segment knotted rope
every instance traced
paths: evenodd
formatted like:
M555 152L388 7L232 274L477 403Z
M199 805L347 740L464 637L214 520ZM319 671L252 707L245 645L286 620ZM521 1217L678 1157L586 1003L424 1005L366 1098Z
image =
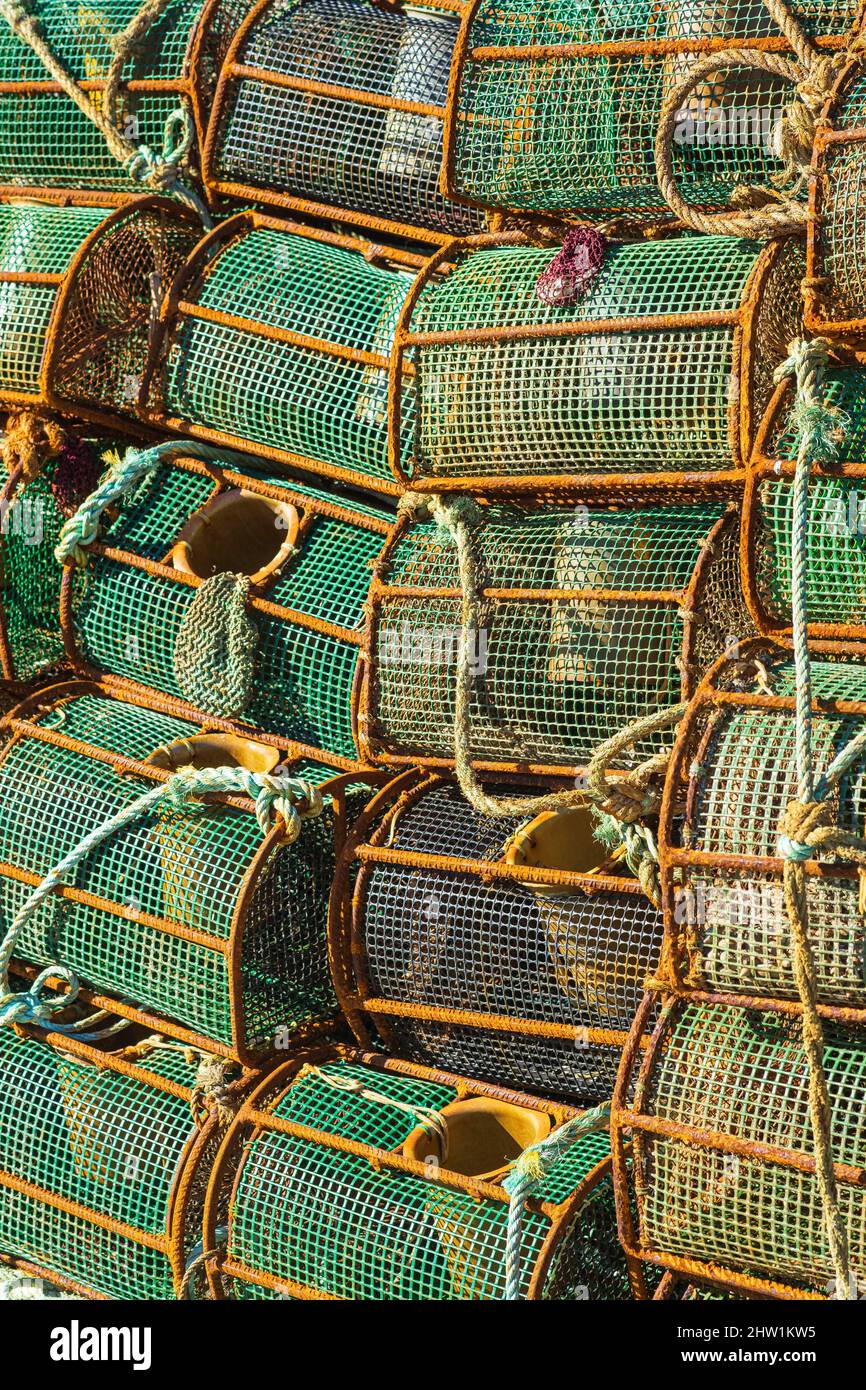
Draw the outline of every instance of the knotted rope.
M840 1211L831 1142L832 1108L823 1062L825 1045L823 1025L819 1011L815 962L809 935L806 862L822 853L834 854L843 860L866 866L866 840L835 826L828 797L848 770L866 750L866 730L850 741L816 782L813 765L811 660L808 646L807 557L809 486L812 461L833 456L839 443L840 412L824 404L823 385L830 349L828 341L818 338L809 343L802 340L792 343L788 360L777 370L776 379L795 376L798 394L793 418L801 434L794 480L792 539L792 609L796 688L796 753L798 796L788 805L781 828L778 853L784 858L784 898L793 938L793 971L802 1008L802 1040L807 1061L809 1113L815 1152L816 1178L839 1299L856 1299L851 1274L847 1231Z
M111 467L99 485L62 527L54 556L61 565L71 561L80 566L86 565L88 547L98 538L103 515L108 508L121 499L142 480L156 473L160 466L178 457L191 457L206 461L228 461L235 457L226 451L192 441L176 440L145 449L129 448L123 458Z
M437 495L406 493L397 509L419 519L428 516L448 533L456 548L462 607L456 659L453 744L456 778L466 799L479 814L494 818L534 817L544 812L594 805L624 827L659 809L661 792L652 782L663 774L670 757L670 751L657 754L616 782L609 782L606 775L615 759L643 738L676 725L686 709L686 704L663 708L637 720L598 747L588 767L585 787L560 790L529 797L494 797L485 791L471 763L471 703L476 675L472 661L472 644L484 621L480 569L473 534L481 519L481 507L469 497L443 499ZM632 862L640 865L639 877L655 903L658 899L657 875L648 860L652 858L651 841L635 832L622 837L632 855Z
M210 577L198 589L185 614L174 645L173 666L175 677L182 694L202 711L226 718L240 718L253 695L258 629L247 607L251 580L243 574L221 572Z
M67 442L66 432L61 425L50 417L26 410L8 413L6 429L0 439L0 453L7 476L20 467L22 482L26 484L34 480L41 471L45 463L59 455Z
M79 995L79 981L70 968L57 964L45 968L26 992L12 992L8 972L20 936L46 900L87 857L104 842L148 814L162 808L184 813L194 798L211 794L244 793L254 801L256 818L263 835L267 835L278 817L284 822L286 843L294 842L300 833L302 820L322 813L322 794L308 782L279 771L270 774L256 773L239 767L195 768L189 765L153 787L83 837L28 896L12 922L0 946L0 1026L23 1022L39 1023L70 1006ZM65 980L68 992L50 995L44 993L51 976ZM53 1024L57 1031L69 1031L64 1025Z
M190 1101L190 1108L194 1122L200 1128L210 1117L215 1117L219 1125L225 1127L232 1121L240 1100L233 1095L228 1076L230 1063L216 1056L205 1054L201 1059L197 1072Z
M157 21L171 0L146 0L127 28L110 39L113 56L104 92L104 110L97 105L68 71L47 43L36 16L29 11L24 0L0 0L0 14L14 34L33 51L51 77L75 105L99 130L112 154L130 178L156 191L171 194L198 213L205 227L212 225L206 208L196 193L180 179L180 170L187 160L193 139L192 119L185 105L171 114L165 124L162 153L157 154L145 144L134 144L119 127L118 93L123 66L127 59L140 45L151 26Z
M448 1132L446 1119L440 1112L383 1094L368 1087L357 1078L326 1072L313 1064L305 1064L298 1073L297 1080L306 1075L314 1075L320 1081L334 1089L350 1094L356 1095L369 1102L397 1109L412 1116L427 1134L432 1134L439 1138L443 1160L448 1154Z
M672 211L687 226L705 233L769 239L804 231L808 218L807 206L795 196L808 173L818 118L841 70L854 59L860 59L864 42L863 34L853 35L847 47L831 54L818 48L788 8L787 0L763 0L764 5L792 48L794 57L734 45L703 57L693 64L683 78L670 89L663 103L655 142L655 162L660 191ZM683 104L700 81L735 67L751 68L787 80L795 87L795 97L778 122L773 139L774 153L783 161L783 168L773 181L781 186L794 185L786 194L773 189L741 185L734 191L732 210L708 214L687 202L678 189L673 169L674 131L682 118Z
M612 1106L608 1102L580 1114L563 1124L545 1139L525 1150L516 1161L511 1172L502 1184L510 1198L509 1206L506 1251L506 1301L513 1301L522 1299L522 1281L521 1252L526 1202L558 1164L566 1157L573 1147L589 1134L608 1128Z

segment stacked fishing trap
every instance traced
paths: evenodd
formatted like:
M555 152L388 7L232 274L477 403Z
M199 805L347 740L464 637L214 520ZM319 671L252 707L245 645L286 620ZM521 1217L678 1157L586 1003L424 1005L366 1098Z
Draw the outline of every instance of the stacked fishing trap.
M114 0L72 13L58 0L0 1L0 1016L0 1264L16 1278L79 1297L116 1299L465 1300L851 1298L865 1287L866 913L866 285L861 258L864 67L856 0L623 0L576 5L555 0Z

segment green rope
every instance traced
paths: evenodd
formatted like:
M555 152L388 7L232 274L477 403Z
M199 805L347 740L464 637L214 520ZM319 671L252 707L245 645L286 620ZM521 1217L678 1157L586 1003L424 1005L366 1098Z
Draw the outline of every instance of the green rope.
M611 1106L608 1102L580 1114L556 1129L550 1136L525 1150L516 1161L510 1174L502 1183L510 1197L506 1251L506 1301L516 1301L522 1299L522 1286L521 1249L526 1202L543 1182L552 1170L564 1159L573 1147L589 1134L609 1127Z
M213 447L191 441L176 440L145 449L129 448L123 458L113 465L93 492L63 525L54 555L60 564L72 561L81 567L86 564L88 546L98 539L103 515L108 508L121 499L142 480L154 474L160 466L179 457L190 457L209 462L232 461L239 457Z
M254 800L256 818L264 836L269 833L277 816L284 820L286 842L294 842L300 833L302 820L320 815L323 803L320 791L306 781L281 771L268 775L230 766L197 769L188 765L149 790L86 835L43 879L22 905L0 945L0 1027L21 1022L40 1022L69 1007L79 995L79 981L70 968L57 964L44 968L27 991L13 992L8 973L19 937L47 898L63 883L71 872L107 840L162 805L183 813L193 798L214 793L223 794L242 793ZM64 980L69 988L63 994L44 994L50 976ZM60 1031L73 1031L74 1026L53 1025Z
M247 606L251 581L243 574L221 572L210 577L199 587L185 614L174 645L173 667L178 686L184 696L202 711L226 718L240 718L252 697L259 632Z

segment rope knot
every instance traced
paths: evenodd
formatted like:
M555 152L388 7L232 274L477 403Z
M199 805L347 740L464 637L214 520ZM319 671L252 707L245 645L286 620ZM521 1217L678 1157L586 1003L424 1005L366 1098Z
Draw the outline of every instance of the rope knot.
M828 801L803 801L795 799L788 804L782 823L778 843L779 856L800 864L815 858L821 848L826 848L825 844L816 844L816 832L833 825L832 809Z
M195 1124L200 1127L213 1115L221 1125L228 1126L236 1113L238 1102L232 1093L228 1078L228 1063L217 1057L208 1055L202 1058L195 1079L190 1100L190 1106Z
M67 967L57 964L42 970L26 991L4 993L0 998L0 1027L18 1023L44 1024L53 1014L61 1012L73 1004L78 997L80 986L77 976ZM51 977L63 979L68 985L67 991L57 994L44 993Z

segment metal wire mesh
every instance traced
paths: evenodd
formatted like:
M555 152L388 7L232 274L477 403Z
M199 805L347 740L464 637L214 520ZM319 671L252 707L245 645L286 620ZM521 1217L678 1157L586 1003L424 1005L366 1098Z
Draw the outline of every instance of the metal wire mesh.
M789 802L797 797L795 720L790 698L796 688L793 664L778 655L766 663L770 684L721 706L710 691L693 712L682 735L679 759L686 796L684 821L670 823L661 845L662 877L670 892L670 922L681 967L689 985L743 995L796 999L790 930L784 902L779 844L780 827ZM820 854L820 872L810 872L807 881L810 934L819 999L824 1003L861 1008L866 1006L864 918L858 877ZM825 707L813 715L813 756L817 776L864 725L866 712L839 714L833 711L829 697L863 701L866 690L861 666L814 660L814 691ZM833 798L833 813L839 825L859 835L866 810L866 770L862 759L853 764ZM766 690L789 701L766 708Z
M425 232L434 240L482 229L483 215L445 200L439 192L445 102L458 18L432 3L388 11L367 0L280 0L255 10L226 67L209 137L213 148L205 177L223 192L304 210L347 213L351 219L382 230Z
M682 689L737 635L751 630L739 590L736 528L721 504L620 511L547 505L538 508L497 505L486 508L473 534L485 599L482 632L475 634L474 687L470 706L471 752L480 763L567 768L584 765L600 743L649 710L679 701ZM385 555L384 580L374 584L370 674L366 700L368 753L385 762L453 757L455 675L462 606L456 552L449 533L420 520L409 527L400 523ZM647 756L665 746L666 734L642 741L637 753Z
M814 216L808 243L808 279L806 287L806 324L813 331L830 330L858 340L863 337L866 318L866 278L862 263L860 228L863 216L866 169L866 120L866 81L856 64L849 75L843 75L829 110L832 125L821 131L815 147Z
M142 389L161 303L186 255L200 236L201 227L195 215L165 200L148 198L135 201L107 218L65 290L61 313L52 335L52 356L49 389L61 402L74 403L79 412L92 415L95 409L123 416L133 413ZM84 208L43 211L40 216L50 217L94 215Z
M109 149L102 134L50 79L38 56L3 23L0 38L0 187L7 192L24 189L69 190L72 195L101 190L116 198L134 195L136 187ZM124 65L117 116L119 128L133 142L161 152L166 120L182 104L196 119L205 114L214 89L217 63L230 35L248 7L248 0L225 0L203 7L200 0L171 0ZM79 82L86 82L93 101L101 108L106 77L114 57L111 39L125 29L140 9L139 0L102 0L100 7L69 7L63 0L41 0L29 10L36 15L42 37L69 73ZM198 88L193 87L192 58L197 53Z
M77 584L69 622L77 662L196 704L195 691L179 679L175 661L176 643L188 624L190 606L198 592L176 568L169 574L164 566L188 521L219 498L238 498L244 489L296 508L301 523L293 555L281 565L276 576L261 582L247 609L259 633L253 694L241 717L245 723L339 759L357 759L351 710L371 564L381 547L389 521L380 509L338 501L327 493L278 479L227 472L216 463L204 468L187 459L166 465L123 503L105 530L106 555L97 547ZM238 545L226 554L222 568L237 572ZM287 535L275 523L271 536L275 556Z
M822 1222L821 1202L814 1174L786 1166L766 1149L761 1156L725 1151L724 1139L771 1146L771 1150L806 1157L813 1153L807 1094L808 1078L798 1019L719 1006L676 1007L653 1046L650 1068L636 1109L641 1114L722 1138L690 1143L688 1134L650 1134L635 1128L635 1187L642 1242L647 1250L709 1262L716 1266L811 1287L825 1294L834 1290L833 1270ZM824 1063L831 1100L830 1145L836 1162L862 1171L866 1160L862 1123L866 1067L866 1048L862 1034L827 1024ZM838 1204L848 1232L851 1269L858 1281L866 1277L866 1209L862 1186L841 1180Z
M643 211L663 208L652 155L662 105L695 61L722 44L764 49L782 39L778 27L760 0L615 0L599 5L576 6L571 0L482 0L468 9L459 79L453 101L448 166L451 191L483 203L529 210ZM682 104L674 134L674 170L686 200L705 207L725 205L736 183L766 184L781 168L771 146L774 129L791 96L791 85L741 65L708 75ZM857 0L804 0L788 7L810 34L825 40L844 35L857 17Z
M333 808L328 800L322 818L306 820L300 838L290 847L275 840L259 859L262 834L252 813L220 803L186 813L165 808L147 814L103 843L78 868L74 883L46 900L20 936L16 958L30 964L66 963L78 974L84 987L178 1024L186 1036L213 1041L243 1061L272 1053L279 1039L332 1016L335 1006L325 947L327 904L335 852ZM5 930L37 882L86 835L154 785L127 765L144 761L158 749L201 732L202 724L104 696L97 688L75 683L43 697L24 725L8 733L0 773L0 914ZM330 775L328 770L302 764L295 771L322 785Z
M142 1074L130 1075L113 1068L111 1055L100 1052L86 1060L5 1028L0 1033L3 1085L0 1089L0 1251L73 1283L83 1292L119 1299L171 1299L176 1295L171 1242L189 1250L200 1232L201 1202L191 1204L180 1214L174 1204L195 1131L188 1098L161 1090ZM180 1048L152 1050L142 1064L148 1073L191 1091L199 1060Z
M368 1145L386 1157L396 1153L419 1122L417 1114L328 1085L328 1078L358 1082L378 1094L417 1109L439 1112L459 1095L438 1073L402 1075L388 1063L373 1066L358 1057L327 1059L281 1083L263 1107L266 1119L253 1135L241 1115L222 1152L235 1154L239 1167L230 1209L226 1285L234 1298L275 1297L285 1288L292 1296L403 1300L502 1299L504 1291L507 1204L488 1195L448 1186L447 1160L439 1181L384 1166L373 1168L369 1160L312 1138L301 1139L269 1128L267 1115L316 1129L324 1135ZM625 1263L616 1238L612 1188L606 1170L556 1235L559 1243L534 1297L565 1299L628 1297ZM577 1144L548 1178L539 1198L559 1205L578 1191L610 1153L607 1135L592 1135ZM523 1238L524 1297L540 1261L543 1243L560 1218L534 1211L527 1213ZM460 1094L484 1094L475 1083L461 1083Z
M223 243L203 265L194 257L186 277L196 279L169 328L169 343L163 372L152 401L154 417L210 438L229 440L278 461L291 463L378 490L397 491L389 469L387 441L388 362L397 316L414 277L415 259L388 252L388 265L366 259L364 243L317 233L296 236L264 218L250 216L225 224Z
M802 252L793 244L767 252L742 239L704 236L610 247L602 272L576 304L557 307L542 304L535 289L555 250L497 242L460 254L454 273L427 281L399 336L417 371L404 383L417 403L417 423L407 473L412 482L479 488L548 482L578 487L593 475L609 483L624 473L632 484L649 474L699 487L703 476L729 473L746 462L754 424L771 395L773 369L784 357L798 324Z
M2 659L4 680L23 683L35 678L61 662L64 654L59 615L60 571L53 554L64 518L51 489L56 465L50 462L36 478L16 486L10 486L9 478L0 463L0 475L3 485L0 495L0 655Z
M628 874L611 867L603 881L585 877L580 887L552 896L510 879L484 880L484 866L505 861L507 847L522 822L478 816L453 785L431 785L421 791L371 841L402 853L440 857L441 864L366 862L356 886L353 924L346 920L340 950L353 984L353 1003L344 1002L353 1021L359 1011L396 1055L500 1084L583 1101L603 1099L613 1087L621 1045L639 1002L647 974L656 967L661 940L661 918ZM477 865L477 873L452 867L457 860ZM424 1016L429 1011L444 1011L440 1018ZM597 1030L615 1034L603 1041ZM396 1003L399 1013L391 1014L386 1007Z
M826 382L826 400L840 410L840 442L831 471L822 474L815 468L810 479L806 537L809 622L815 636L866 637L863 606L866 599L866 449L866 371L853 367L833 369ZM800 445L789 392L771 413L764 449L758 449L749 482L748 505L750 536L748 558L753 609L763 631L772 632L790 628L792 601L791 581L793 518L792 468L778 469L776 461L794 463Z

